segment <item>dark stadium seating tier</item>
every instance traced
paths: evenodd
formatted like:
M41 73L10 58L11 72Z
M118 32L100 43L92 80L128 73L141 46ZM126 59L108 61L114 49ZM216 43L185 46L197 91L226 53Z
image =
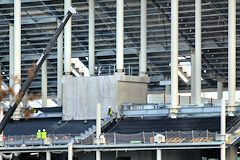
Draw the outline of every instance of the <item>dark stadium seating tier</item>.
M181 131L202 130L208 130L211 132L219 132L220 130L220 117L212 117L210 118L185 118L173 119L167 118L149 119L145 119L127 118L120 121L116 126L111 128L106 132L114 132L124 134L145 132L151 132L156 131L154 132L175 131ZM230 120L234 118L227 118L228 123L232 121Z
M16 121L12 121L8 123L4 131L4 135L8 136L15 135L35 135L38 129L41 129L41 131L44 127L48 133L51 134L78 134L82 133L93 125L95 124L95 120L88 120L85 124L84 121L77 120L67 121L61 121L61 118L39 118L37 119L33 119Z

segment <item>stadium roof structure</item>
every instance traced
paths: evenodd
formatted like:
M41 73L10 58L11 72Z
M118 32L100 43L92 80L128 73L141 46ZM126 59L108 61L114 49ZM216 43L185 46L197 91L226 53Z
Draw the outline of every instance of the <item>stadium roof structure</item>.
M215 88L218 77L222 79L225 87L227 86L228 64L228 0L202 0L202 88ZM64 16L63 7L63 0L22 0L22 62L22 80L26 79L28 71L31 65L38 60L43 50L47 44L57 26L57 21L61 20ZM170 0L148 0L147 5L147 73L150 77L151 81L149 88L150 91L158 91L164 88L159 85L159 81L170 77L171 42L171 28L170 24L171 10L171 5ZM96 67L97 67L96 74L101 68L101 75L113 74L113 70L116 60L116 0L96 0L95 25L95 33ZM140 33L140 0L125 0L124 23L124 35L125 43L124 58L125 74L138 75L139 71ZM193 0L179 0L179 64L189 64L191 60L190 57L194 51L195 45L195 5ZM79 58L87 67L88 63L88 0L73 0L72 4L77 10L78 14L74 15L72 21L72 58ZM8 85L9 73L9 24L13 22L13 0L1 0L0 5L0 61L4 82ZM57 95L57 49L55 45L47 61L48 67L48 95ZM38 73L37 77L30 88L28 92L41 93L41 73ZM237 85L239 88L240 82L239 47L239 25L237 25ZM188 89L191 87L180 79L179 89ZM237 24L239 24L239 16L240 2L237 0Z

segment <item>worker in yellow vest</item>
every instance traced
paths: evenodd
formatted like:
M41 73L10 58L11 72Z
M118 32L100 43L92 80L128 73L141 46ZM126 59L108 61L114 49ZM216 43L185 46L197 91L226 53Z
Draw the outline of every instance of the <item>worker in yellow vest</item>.
M41 133L41 137L43 140L47 138L47 133L45 129L43 129L43 131Z
M111 118L113 113L113 112L111 107L109 105L108 108L108 114Z
M42 134L41 130L38 130L36 134L36 138L39 139L43 138L42 137Z

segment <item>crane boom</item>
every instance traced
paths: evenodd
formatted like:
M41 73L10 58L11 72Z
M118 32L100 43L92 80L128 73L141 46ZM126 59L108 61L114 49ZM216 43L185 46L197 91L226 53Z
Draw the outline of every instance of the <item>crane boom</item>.
M10 107L4 116L0 124L0 132L1 134L13 114L17 107L21 101L28 88L29 88L37 73L41 67L43 63L46 59L55 43L58 37L64 28L64 27L70 18L73 14L76 14L76 10L74 8L70 7L67 13L64 18L61 22L61 25L57 28L45 49L44 50L40 58L39 59L30 70L28 74L28 76L12 103L11 102Z

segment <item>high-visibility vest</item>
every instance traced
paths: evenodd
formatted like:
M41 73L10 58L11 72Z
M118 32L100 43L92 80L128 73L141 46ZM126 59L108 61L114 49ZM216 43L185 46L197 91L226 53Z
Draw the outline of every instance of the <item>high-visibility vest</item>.
M42 133L40 132L38 132L36 133L37 139L41 139L42 137Z
M110 107L108 110L108 115L111 116L112 116L112 109Z
M42 139L46 139L47 137L47 132L46 131L42 131L41 135Z

